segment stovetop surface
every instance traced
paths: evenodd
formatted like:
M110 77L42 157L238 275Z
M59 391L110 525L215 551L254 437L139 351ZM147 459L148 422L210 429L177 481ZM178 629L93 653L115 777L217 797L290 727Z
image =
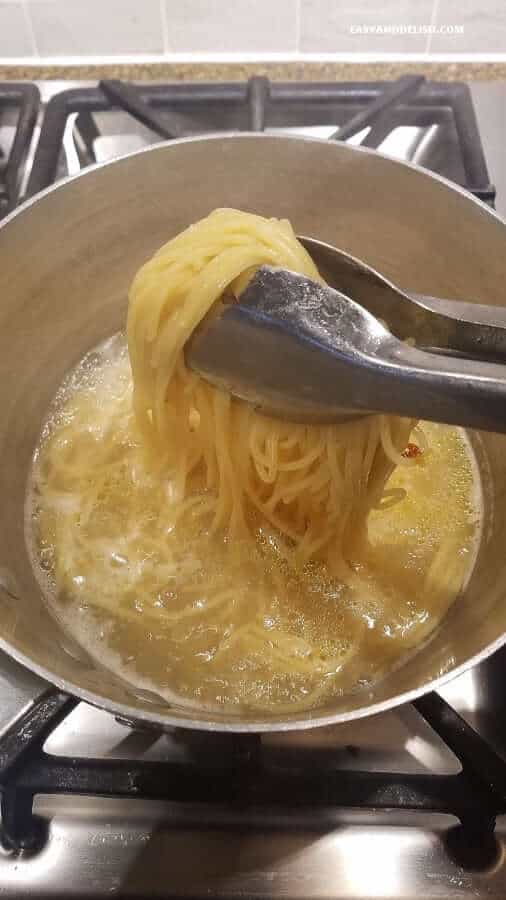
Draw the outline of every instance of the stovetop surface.
M349 812L335 808L312 810L289 807L258 810L141 800L47 795L36 798L35 812L49 825L48 835L42 849L22 854L0 851L0 896L31 897L254 897L413 898L506 898L506 817L499 817L494 839L480 847L462 846L455 820L446 816L408 812ZM297 733L264 736L263 744L281 757L300 747L326 751L342 770L364 769L394 773L416 773L451 774L459 771L459 761L411 705L382 715L347 725ZM46 749L57 756L184 761L189 755L208 752L205 747L188 744L180 735L133 730L107 713L81 703L48 738ZM506 650L447 685L441 693L506 760L506 719L502 687L506 679ZM380 149L437 170L461 183L463 175L453 124L444 113L438 128L400 121ZM496 209L506 213L506 167L502 161L506 135L506 84L475 84L471 89L491 179L497 187ZM102 112L95 117L100 133L92 141L97 162L151 143L153 134L126 114ZM46 685L4 656L0 657L0 728L2 732ZM68 123L58 165L58 177L80 170L84 150L74 116ZM325 138L341 121L330 121L317 109L309 132ZM44 102L60 90L83 85L47 83L40 86ZM0 142L6 152L13 137L11 120L5 120ZM198 132L203 126L186 115L184 128ZM222 127L235 127L230 113L222 114ZM280 127L273 117L268 128Z

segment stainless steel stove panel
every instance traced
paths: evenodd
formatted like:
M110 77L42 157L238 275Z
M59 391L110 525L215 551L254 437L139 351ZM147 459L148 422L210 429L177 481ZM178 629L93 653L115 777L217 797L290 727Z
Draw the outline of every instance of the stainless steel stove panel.
M100 812L84 803L52 819L48 842L40 853L30 859L4 859L0 861L1 888L5 896L38 898L103 897L173 898L182 897L334 898L338 900L365 900L427 898L484 898L505 900L503 862L506 821L499 822L496 845L475 861L475 869L464 869L452 860L453 848L447 820L429 821L421 817L406 823L352 821L350 816L331 823L324 820L307 827L284 821L254 826L251 822L222 824L218 821L211 826L188 813L151 808L149 817L110 801L103 801ZM54 815L48 801L40 813Z

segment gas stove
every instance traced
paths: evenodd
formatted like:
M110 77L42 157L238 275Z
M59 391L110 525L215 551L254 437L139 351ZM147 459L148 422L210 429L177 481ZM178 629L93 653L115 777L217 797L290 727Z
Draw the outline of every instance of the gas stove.
M506 673L506 649L441 690L397 710L352 724L287 734L223 736L175 730L166 733L144 730L60 693L4 656L0 656L0 786L2 793L0 893L18 897L168 897L401 898L504 898L506 894L506 715L501 689ZM48 185L91 164L139 149L158 140L215 131L253 130L299 133L365 145L440 173L506 213L506 168L503 164L502 111L506 102L506 84L443 84L407 76L394 83L270 83L263 77L230 84L191 83L126 85L118 82L0 85L0 216Z

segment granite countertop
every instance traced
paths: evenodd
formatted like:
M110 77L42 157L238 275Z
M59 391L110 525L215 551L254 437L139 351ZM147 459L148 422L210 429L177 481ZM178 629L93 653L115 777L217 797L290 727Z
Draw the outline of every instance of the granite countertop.
M344 62L313 62L302 60L289 62L227 63L212 62L194 63L165 62L159 63L120 63L97 65L84 64L80 65L12 65L0 64L0 80L95 80L105 77L111 77L139 81L241 81L253 75L265 75L274 80L309 80L318 81L361 80L383 80L394 79L405 73L418 73L434 80L485 81L506 80L506 61L497 63L469 62L382 62L366 63Z

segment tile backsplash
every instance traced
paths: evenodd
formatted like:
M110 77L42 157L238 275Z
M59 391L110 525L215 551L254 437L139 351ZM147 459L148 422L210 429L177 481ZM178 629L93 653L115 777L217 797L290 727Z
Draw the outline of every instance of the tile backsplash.
M506 54L506 0L0 0L0 59L30 58L34 60L105 57L125 58L146 57L166 60L191 57L208 58L236 55L305 57L316 55L365 54L379 57L383 54L419 55L424 54Z

